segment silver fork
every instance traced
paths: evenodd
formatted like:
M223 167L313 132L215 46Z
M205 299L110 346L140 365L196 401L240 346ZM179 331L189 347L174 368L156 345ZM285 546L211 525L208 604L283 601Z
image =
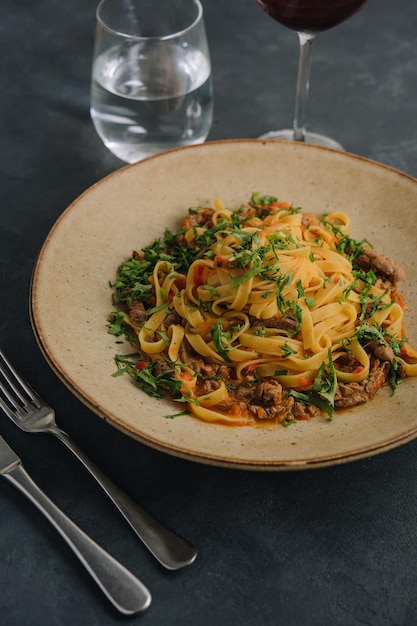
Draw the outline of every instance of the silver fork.
M151 604L151 595L147 588L127 569L96 543L62 512L46 495L31 478L17 455L8 445L4 439L0 436L0 475L11 483L29 499L47 518L79 559L103 592L119 611L129 615L146 609Z
M123 492L100 470L62 429L58 427L55 421L55 412L30 386L17 372L0 349L0 406L8 417L24 431L37 433L46 432L56 436L73 453L96 480L121 513L144 544L158 561L166 568L170 570L175 570L191 564L195 560L197 553L194 547L190 543L157 520L131 499Z

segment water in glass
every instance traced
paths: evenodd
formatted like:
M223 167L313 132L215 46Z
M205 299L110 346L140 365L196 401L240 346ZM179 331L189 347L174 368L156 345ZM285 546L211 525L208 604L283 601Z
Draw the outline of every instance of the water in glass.
M167 43L163 48L156 49L145 41L115 46L105 51L95 60L92 77L91 114L95 128L105 144L113 153L126 162L133 162L159 152L175 147L201 143L206 139L212 122L212 85L210 61L201 51L188 44Z

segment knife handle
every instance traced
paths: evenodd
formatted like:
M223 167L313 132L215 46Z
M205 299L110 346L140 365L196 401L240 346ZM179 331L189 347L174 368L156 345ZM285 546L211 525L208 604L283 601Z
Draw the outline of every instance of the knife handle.
M31 478L23 466L19 464L2 476L8 480L30 500L45 516L51 523L70 547L107 597L120 612L127 615L145 610L151 604L151 596L147 588L128 570L97 544L62 512L46 495Z

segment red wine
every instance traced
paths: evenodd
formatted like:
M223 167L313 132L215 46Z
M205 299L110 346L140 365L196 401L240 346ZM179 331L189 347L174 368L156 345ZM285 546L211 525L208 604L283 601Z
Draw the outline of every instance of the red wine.
M357 11L368 0L256 0L266 13L287 27L300 32L311 32L313 33L331 28L347 19Z

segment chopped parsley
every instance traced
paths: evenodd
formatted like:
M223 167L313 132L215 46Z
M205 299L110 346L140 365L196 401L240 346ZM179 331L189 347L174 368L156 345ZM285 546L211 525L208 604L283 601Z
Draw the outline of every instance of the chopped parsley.
M140 360L141 356L137 352L125 355L116 355L115 359L118 370L112 376L118 376L124 373L128 373L138 384L141 389L151 396L157 398L163 397L168 390L174 398L180 396L182 384L181 381L173 377L175 370L174 366L157 374L157 368L160 361L154 361L146 363ZM135 361L132 357L136 357Z
M223 330L223 326L221 318L218 318L211 332L212 336L213 342L220 355L226 360L224 361L231 362L231 360L227 353L227 351L231 349L230 340L227 333Z
M312 391L303 392L294 390L290 390L289 395L306 404L311 404L316 406L326 412L330 419L333 417L334 411L335 396L338 388L337 375L332 358L331 350L329 348L328 355L329 363L323 362L320 367L313 383Z

